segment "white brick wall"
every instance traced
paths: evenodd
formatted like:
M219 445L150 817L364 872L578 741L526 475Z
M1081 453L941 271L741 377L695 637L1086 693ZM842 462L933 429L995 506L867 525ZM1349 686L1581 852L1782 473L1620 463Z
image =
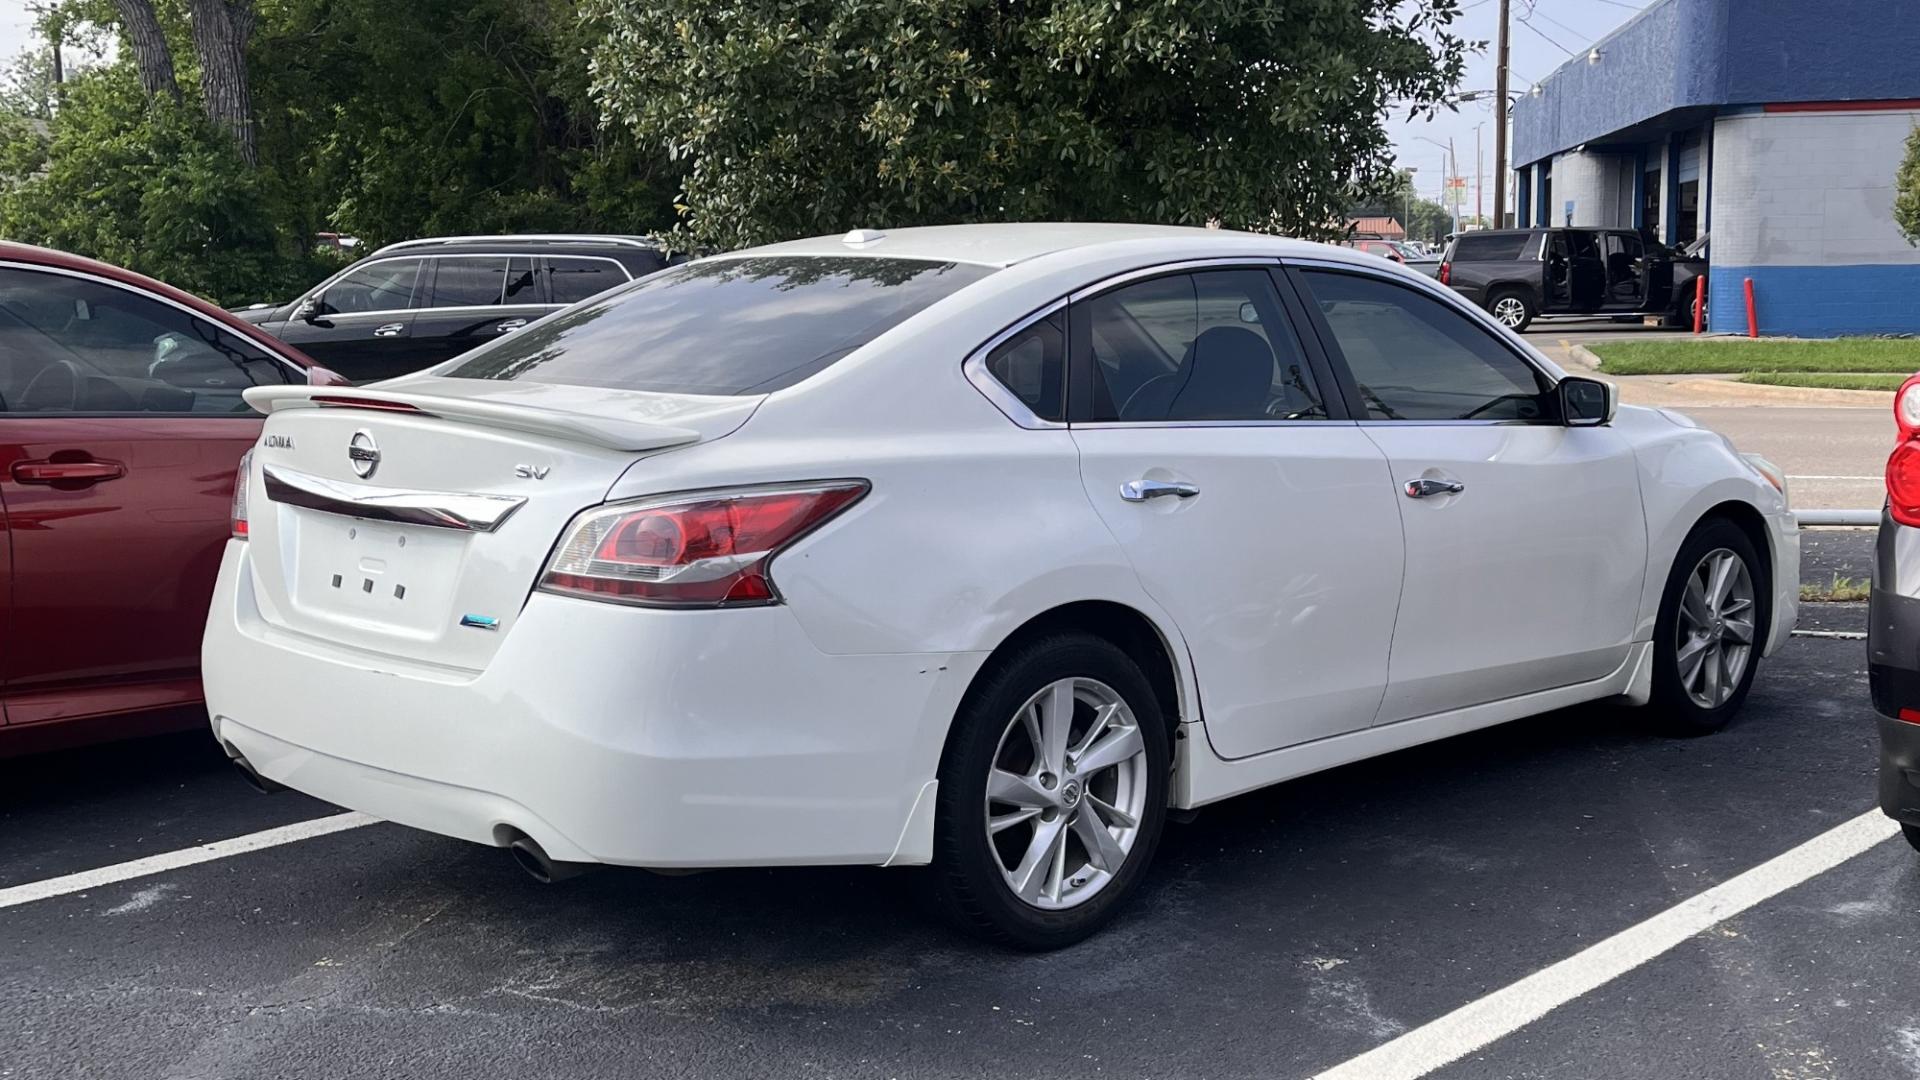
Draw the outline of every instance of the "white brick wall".
M1710 196L1714 263L1733 266L1815 266L1920 264L1920 252L1902 238L1892 221L1893 181L1908 135L1920 121L1920 110L1848 113L1755 113L1722 117L1715 122Z

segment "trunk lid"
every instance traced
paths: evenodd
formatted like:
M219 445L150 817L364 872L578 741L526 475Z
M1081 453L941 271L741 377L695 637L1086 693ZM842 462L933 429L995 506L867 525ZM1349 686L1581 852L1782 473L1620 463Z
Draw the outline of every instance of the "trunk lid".
M578 511L602 502L613 483L637 459L725 436L745 422L762 398L678 395L518 382L427 377L403 379L374 388L272 386L248 391L248 402L269 413L248 480L249 537L261 615L278 629L340 645L471 673L483 669L513 626L562 530Z

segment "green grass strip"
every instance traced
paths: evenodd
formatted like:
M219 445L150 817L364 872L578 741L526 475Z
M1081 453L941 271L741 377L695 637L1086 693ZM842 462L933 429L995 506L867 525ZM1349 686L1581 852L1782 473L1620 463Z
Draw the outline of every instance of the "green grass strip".
M1602 360L1602 372L1613 375L1772 372L1881 372L1911 374L1920 370L1920 339L1881 339L1845 338L1824 340L1675 340L1599 343L1586 346Z
M1751 372L1739 376L1739 382L1781 386L1857 390L1894 391L1910 376L1902 374L1752 372Z

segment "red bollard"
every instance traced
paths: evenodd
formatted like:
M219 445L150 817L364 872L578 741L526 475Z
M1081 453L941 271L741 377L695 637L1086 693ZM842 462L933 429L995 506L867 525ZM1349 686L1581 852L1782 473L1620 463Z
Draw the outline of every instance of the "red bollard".
M1755 338L1759 337L1755 301L1753 279L1749 277L1744 280L1744 287L1748 324L1748 338Z
M1706 276L1696 277L1696 294L1693 307L1693 333L1698 336L1702 331L1706 300Z

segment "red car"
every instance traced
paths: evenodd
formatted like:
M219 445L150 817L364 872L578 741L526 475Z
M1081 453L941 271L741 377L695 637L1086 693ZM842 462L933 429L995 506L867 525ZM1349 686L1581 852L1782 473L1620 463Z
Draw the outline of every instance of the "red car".
M230 529L230 505L238 463L257 438L264 418L245 405L240 392L251 385L343 382L293 349L198 298L153 280L99 262L31 246L0 242L0 720L0 757L55 746L204 724L198 653L212 585Z

